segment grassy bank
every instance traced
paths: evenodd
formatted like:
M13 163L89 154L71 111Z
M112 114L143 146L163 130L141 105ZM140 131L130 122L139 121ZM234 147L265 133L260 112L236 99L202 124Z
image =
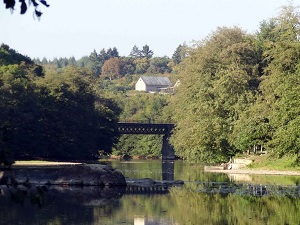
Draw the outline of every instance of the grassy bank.
M296 159L296 157L289 157L275 158L273 155L273 157L267 154L263 155L259 155L249 156L249 159L252 159L253 161L254 162L247 167L255 169L274 170L281 170L279 171L285 170L289 170L300 171L300 164L296 165L295 163Z

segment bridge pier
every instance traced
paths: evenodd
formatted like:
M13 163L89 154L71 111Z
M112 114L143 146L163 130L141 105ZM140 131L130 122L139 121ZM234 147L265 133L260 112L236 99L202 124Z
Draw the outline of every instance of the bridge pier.
M162 151L161 149L162 156L162 160L174 160L175 158L174 150L172 146L171 146L169 142L170 134L166 134L163 136Z

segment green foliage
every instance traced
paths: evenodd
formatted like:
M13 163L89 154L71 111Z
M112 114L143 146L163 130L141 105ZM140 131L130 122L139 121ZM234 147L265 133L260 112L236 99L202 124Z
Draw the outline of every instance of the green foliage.
M200 193L185 189L177 189L175 188L171 190L170 197L176 206L182 211L179 215L174 209L173 213L174 217L179 224L198 224L200 220L204 224L285 224L297 224L298 222L297 213L299 209L297 203L299 203L299 199L295 197L265 197L261 198L252 196L236 195L229 195L225 196L217 194L210 195L205 193Z
M169 107L168 111L173 113L173 118L176 124L176 128L171 140L178 155L186 159L196 161L216 162L225 161L231 156L251 149L255 146L259 145L273 156L281 157L285 156L296 157L295 163L299 163L299 146L300 108L299 69L300 47L298 38L300 34L299 14L294 6L290 5L283 7L278 17L260 23L260 29L255 36L248 35L239 28L219 28L203 41L198 43L198 47L189 52L189 57L175 67L180 77L181 84Z
M120 116L120 120L123 121L129 121L150 122L162 122L163 118L162 117L162 113L163 109L168 103L168 96L156 94L140 93L136 93L122 100L122 108L123 110L121 115Z
M250 157L253 161L254 162L248 166L252 168L262 169L283 171L287 170L299 171L300 169L300 164L296 164L297 160L297 156L296 155L291 157L290 155L284 156L280 158L276 158L272 155L264 154L265 155L255 156ZM290 176L292 177L289 177L292 181L298 178ZM290 183L290 185L293 185L298 183L296 182L294 183ZM284 180L284 177L281 176L281 179ZM261 184L264 181L260 181ZM276 179L276 183L278 182Z
M118 143L113 149L113 154L124 156L122 155L137 156L146 158L151 157L160 157L161 155L162 141L162 136L160 135L129 135L123 134L119 139Z
M262 60L264 63L264 74L261 78L257 100L254 104L250 106L249 111L245 111L235 127L235 144L240 147L244 145L242 149L249 148L255 144L263 145L264 148L273 155L280 157L285 155L290 156L296 156L296 163L299 163L299 129L300 103L299 96L300 92L299 85L300 81L299 72L299 59L300 47L298 39L300 30L299 31L300 19L295 7L290 5L283 8L279 16L273 20L272 24L266 31L265 26L261 27L261 32L258 37L268 37L259 39L264 43L265 47L262 52Z
M160 74L169 73L173 70L169 67L170 59L167 57L155 57L150 61L150 65L148 69L147 68L147 73L150 74Z
M230 141L230 136L234 122L239 116L239 111L244 110L251 99L252 91L255 87L251 85L252 81L257 79L255 67L256 65L255 51L253 43L253 39L238 28L220 28L205 41L199 45L184 62L183 66L179 71L181 84L171 106L174 112L174 119L176 123L176 128L172 140L176 153L180 156L188 160L212 162L225 161L231 156L235 154L236 150Z
M181 45L181 44L177 47L172 56L172 61L173 59L174 64L176 64L176 65L180 63L186 58L188 57L188 47L185 42L184 44Z
M37 65L35 65L33 61L28 57L21 54L12 49L7 45L5 44L1 44L0 49L0 67L4 66L13 65L21 65L23 69L27 69L32 71L36 76L43 76L43 70L41 66Z
M145 74L150 66L150 62L148 58L144 57L145 58L138 58L134 60L135 68L136 68L135 71L136 74Z
M153 55L153 51L151 50L150 49L148 45L144 45L141 51L135 44L130 54L131 57L136 58L145 58L150 59Z
M52 61L35 59L37 63L47 64L44 69L32 63L30 59L2 44L0 48L0 124L2 131L6 129L26 145L27 136L31 135L40 143L47 135L53 137L55 132L45 135L42 130L43 126L51 127L50 121L44 120L50 115L54 117L57 129L65 129L71 124L70 131L79 130L85 116L102 128L100 140L113 136L119 109L117 105L106 98L113 98L122 110L120 121L155 122L174 122L176 126L171 141L178 156L191 161L218 162L226 161L231 157L259 145L273 156L279 157L288 156L296 159L294 163L299 164L300 160L299 148L300 144L300 87L300 46L299 42L300 30L300 21L298 9L291 4L283 6L278 16L267 21L262 21L255 35L250 35L238 27L228 28L218 28L204 40L196 43L192 49L184 44L177 47L171 59L167 57L153 57L153 52L147 44L140 49L134 46L129 57L120 57L116 48L102 49L98 54L95 50L88 56L76 61L74 57L68 58L56 58ZM161 74L169 72L172 79L180 79L180 85L172 96L137 94L130 91L141 74ZM117 154L128 154L131 150L134 154L147 155L159 155L158 146L160 145L155 136L139 137L123 135L113 152ZM62 143L81 143L74 141L83 138L88 140L94 135L87 135L89 128L84 126L87 133L72 137L59 130L66 139L54 139ZM58 119L61 112L66 116L65 123ZM111 138L108 145L102 143L108 150L115 139ZM38 127L38 132L34 131L28 124ZM76 65L83 68L71 69L70 65ZM33 136L39 132L40 136ZM91 145L98 146L98 142ZM29 150L19 146L20 149Z
M49 71L43 76L37 73L33 64L20 61L19 64L0 65L0 129L1 139L6 139L1 141L1 154L12 153L16 159L23 158L25 159L38 157L56 159L90 159L96 157L99 149L110 152L113 144L116 140L117 120L120 110L118 106L111 100L102 97L94 92L93 75L88 70L72 67L67 67L59 73L53 71ZM15 52L9 51L7 59L11 57L9 54L15 54ZM24 60L21 56L19 60Z
M93 71L95 77L101 76L112 80L121 78L129 75L133 77L136 73L140 75L145 73L152 74L169 73L173 70L173 65L168 57L156 57L152 58L153 54L153 51L149 49L149 45L145 45L140 51L138 47L134 46L130 56L119 56L118 50L116 48L102 49L98 54L96 50L92 51L89 56L85 56L76 61L74 57L66 58L55 58L52 60L48 60L44 57L41 62L40 58L34 59L34 62L45 67L50 67L62 68L70 66L77 66L87 68ZM115 71L110 75L108 74L112 71ZM112 68L113 60L115 65Z
M156 123L162 122L167 120L164 120L163 109L168 103L168 96L158 95L151 95L144 93L142 94L134 94L121 99L120 105L123 110L120 116L120 121L133 122ZM122 135L119 140L118 144L114 147L113 154L120 155L128 155L149 156L161 156L162 138L160 135Z

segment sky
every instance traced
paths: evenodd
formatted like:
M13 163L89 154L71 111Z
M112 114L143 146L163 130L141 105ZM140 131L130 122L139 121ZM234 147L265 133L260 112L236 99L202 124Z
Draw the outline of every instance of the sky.
M33 17L33 6L29 7L26 15L20 15L19 2L16 0L15 11L6 10L3 1L0 1L0 44L5 43L18 52L33 58L46 58L51 60L55 57L69 57L73 56L77 59L88 55L95 50L99 53L102 48L106 49L116 47L120 56L128 56L134 45L141 49L144 45L148 45L156 57L166 56L171 57L178 46L184 43L191 46L194 41L199 41L204 39L219 27L230 27L237 26L249 33L254 33L258 30L260 22L267 20L278 15L282 6L290 4L288 0L85 0L47 0L49 8L42 6L38 7L43 13L40 20ZM300 0L294 0L293 5L299 5Z

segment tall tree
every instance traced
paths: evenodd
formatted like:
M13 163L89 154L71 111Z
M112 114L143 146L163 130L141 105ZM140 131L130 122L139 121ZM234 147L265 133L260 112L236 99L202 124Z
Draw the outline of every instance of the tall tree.
M116 47L111 48L113 49L109 48L107 51L108 59L110 58L114 58L119 57L119 53Z
M172 69L169 66L169 64L171 60L167 57L155 57L151 59L150 60L150 65L148 69L147 68L147 73L150 74L157 74L170 73Z
M142 56L141 52L137 46L135 45L134 45L130 53L130 57L137 58L141 58Z
M120 74L123 76L127 75L131 75L134 74L135 70L135 68L134 59L131 57L121 57L120 60Z
M90 64L90 68L93 72L94 70L95 75L98 76L101 74L101 68L103 64L103 62L100 57L97 53L95 49L89 56Z
M300 83L299 69L300 47L299 41L300 29L300 18L296 8L291 4L283 7L278 17L272 19L272 26L266 31L265 27L261 27L258 41L263 44L262 60L265 64L259 87L259 95L254 105L249 108L237 123L234 133L236 134L235 141L242 148L249 148L251 145L258 144L262 145L273 157L277 156L281 157L285 155L293 156L297 155L297 163L300 163L299 140L300 102L298 97L300 93L299 85ZM262 35L267 38L261 39Z
M235 27L233 28L219 28L210 36L204 41L199 43L199 46L190 53L190 57L185 60L183 65L179 71L181 75L181 84L175 97L171 105L174 113L174 119L177 125L171 140L178 155L186 159L200 161L224 161L237 152L230 139L230 135L235 122L239 116L239 113L244 110L251 99L249 97L254 87L251 86L251 81L257 79L256 62L256 55L253 38L239 28Z
M185 42L184 44L183 42L182 46L181 44L177 47L172 56L173 61L175 65L176 65L183 61L182 60L188 56L188 47Z
M273 32L277 33L277 39L270 47L267 51L268 57L270 62L265 71L266 71L267 78L262 81L260 89L263 95L264 101L272 102L271 109L269 116L271 125L274 129L274 133L271 141L267 143L268 150L280 156L293 154L298 156L298 162L300 162L299 139L300 132L296 130L299 126L300 110L299 112L300 101L298 97L300 93L299 84L300 80L299 71L300 46L299 42L300 30L300 17L296 7L291 4L283 7L279 15L276 19L276 26Z
M145 57L149 59L152 58L153 54L154 54L152 50L149 49L151 48L147 45L144 45L142 48L141 53L142 57Z
M108 77L110 81L114 79L115 78L120 78L120 59L116 57L115 58L111 58L106 61L105 62L102 67L102 73L101 75L105 77Z
M57 74L56 70L47 71L46 75L42 75L35 69L35 65L21 60L16 64L0 65L0 164L3 163L3 154L6 155L7 150L13 153L17 160L21 158L26 159L38 157L54 159L92 159L96 157L99 149L110 152L113 144L115 143L117 136L117 121L120 110L114 101L104 98L97 93L92 82L92 74L85 68L66 67L62 69ZM1 49L3 54L6 51L7 58L13 58L14 51L9 51Z
M147 71L150 65L149 59L145 57L143 58L138 58L134 60L136 70L135 71L136 74L145 74Z
M153 51L151 50L150 49L148 45L144 45L141 51L135 44L134 46L130 53L130 57L137 58L145 58L150 59L153 55Z

